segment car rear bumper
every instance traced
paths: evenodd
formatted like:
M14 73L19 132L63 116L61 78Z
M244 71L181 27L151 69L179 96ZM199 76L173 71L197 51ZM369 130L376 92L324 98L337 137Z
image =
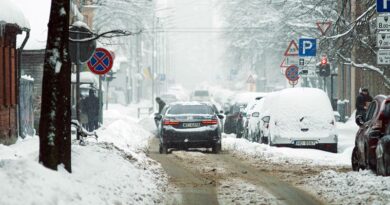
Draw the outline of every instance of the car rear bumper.
M271 144L278 147L285 147L298 148L317 149L326 151L337 152L337 146L338 140L337 135L331 135L331 136L324 138L303 138L305 139L299 138L289 138L291 139L278 137L276 138L270 140L272 140ZM297 141L306 141L315 142L315 144L313 145L301 145L301 143L297 143Z
M221 143L221 140L220 135L217 130L210 131L194 132L177 132L173 130L167 130L169 131L165 131L162 135L162 142L168 146L170 148L199 148L203 147L207 148L211 148L214 144Z

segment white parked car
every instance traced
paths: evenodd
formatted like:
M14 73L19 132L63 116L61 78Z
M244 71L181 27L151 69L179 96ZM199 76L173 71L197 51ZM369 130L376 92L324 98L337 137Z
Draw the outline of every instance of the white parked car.
M261 114L265 99L264 98L257 101L257 102L253 107L253 108L248 111L247 115L249 116L247 121L247 137L250 141L255 142L260 142L260 129L259 129L261 125Z
M312 88L291 88L280 91L270 100L268 109L269 115L262 117L264 121L268 121L268 134L264 132L265 141L274 146L281 146L303 148L314 148L337 153L338 136L336 130L334 113L329 99L326 93L320 89Z

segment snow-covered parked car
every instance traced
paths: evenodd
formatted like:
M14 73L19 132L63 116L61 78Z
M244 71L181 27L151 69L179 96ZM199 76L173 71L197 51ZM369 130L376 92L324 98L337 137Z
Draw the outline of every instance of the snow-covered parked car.
M247 131L245 132L247 136L247 140L248 139L253 142L260 142L260 127L261 122L262 110L264 103L264 98L259 100L254 104L253 108L248 111L247 115L248 117L246 129Z
M269 130L268 143L273 146L280 146L300 148L314 148L337 153L338 136L336 131L335 120L330 100L325 92L319 89L313 88L290 88L278 92L276 96L274 96L270 104L268 124Z

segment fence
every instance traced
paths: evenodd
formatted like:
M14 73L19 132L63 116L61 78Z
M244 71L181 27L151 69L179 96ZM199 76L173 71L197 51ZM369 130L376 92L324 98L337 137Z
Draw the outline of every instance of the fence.
M27 136L31 136L35 134L34 123L34 119L33 98L33 93L34 87L33 82L35 81L22 78L20 82L19 104L19 134L23 139Z

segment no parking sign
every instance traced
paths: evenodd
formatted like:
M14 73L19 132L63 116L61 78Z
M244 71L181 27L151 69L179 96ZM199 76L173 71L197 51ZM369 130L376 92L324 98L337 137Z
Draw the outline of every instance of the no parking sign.
M292 65L286 69L285 74L287 79L292 82L297 81L298 81L299 77L299 68L297 66L293 65Z
M113 65L113 58L110 52L107 50L103 48L97 48L94 54L88 62L88 64L87 64L90 70L94 73L99 75L103 75L110 71Z

